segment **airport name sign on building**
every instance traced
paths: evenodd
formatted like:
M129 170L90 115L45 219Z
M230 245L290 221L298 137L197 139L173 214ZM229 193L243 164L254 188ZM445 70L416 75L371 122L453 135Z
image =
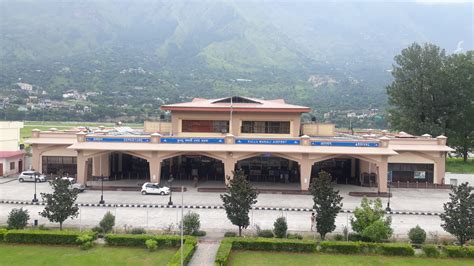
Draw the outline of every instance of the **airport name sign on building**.
M238 139L234 141L237 144L257 144L276 145L300 145L300 140L277 139Z
M379 147L381 143L375 142L369 142L349 141L343 141L345 142L339 141L315 141L310 143L313 146L328 146L347 147Z
M122 143L127 142L146 143L147 143L151 142L150 138L141 138L121 137L118 138L114 137L87 137L84 139L88 142L117 142Z
M162 143L207 143L218 144L222 144L224 143L224 139L222 138L161 138L160 141Z

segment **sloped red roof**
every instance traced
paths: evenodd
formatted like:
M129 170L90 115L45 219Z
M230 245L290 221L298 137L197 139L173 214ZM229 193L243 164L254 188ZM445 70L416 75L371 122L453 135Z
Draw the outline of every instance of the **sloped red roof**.
M195 98L190 102L179 103L175 104L164 105L160 106L162 110L177 111L198 111L229 112L231 109L236 112L283 112L302 113L311 111L310 107L288 104L282 99L269 100L265 100L238 96L234 96L231 104L230 97L215 99L211 99Z
M24 154L24 152L22 151L0 151L0 158L9 158L23 156Z

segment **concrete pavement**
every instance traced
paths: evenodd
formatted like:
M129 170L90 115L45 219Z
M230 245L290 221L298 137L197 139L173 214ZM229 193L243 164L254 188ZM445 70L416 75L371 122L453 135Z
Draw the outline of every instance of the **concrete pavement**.
M390 200L392 210L396 211L439 212L443 212L443 203L449 200L449 189L414 189L396 188L392 190L392 197ZM261 207L304 208L312 208L312 195L264 194L259 194L256 206ZM167 205L169 198L168 196L148 195L142 195L137 191L104 191L104 198L106 203L117 204L158 204ZM34 193L34 183L19 183L15 181L0 185L0 200L10 200L31 201ZM222 202L220 198L220 193L213 193L197 192L196 188L188 187L188 191L183 194L188 205L215 206L221 206ZM348 185L337 185L343 198L344 209L351 210L360 205L361 197L350 196L348 192L361 191L369 191L376 192L376 188L370 188ZM99 203L101 192L99 191L87 190L83 193L79 194L77 203ZM48 183L37 183L37 194L40 199L40 192L52 192ZM181 198L181 193L173 192L173 201L176 202ZM386 205L388 198L382 198L384 206Z

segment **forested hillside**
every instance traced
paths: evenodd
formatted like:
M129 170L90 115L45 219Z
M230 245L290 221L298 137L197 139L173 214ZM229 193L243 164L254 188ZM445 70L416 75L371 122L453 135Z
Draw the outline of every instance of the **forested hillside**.
M217 97L231 95L244 95L269 98L284 98L293 103L311 106L320 118L329 111L361 111L375 108L382 114L386 104L385 86L391 81L390 71L394 55L413 42L433 42L447 49L448 53L473 48L472 17L472 4L439 4L350 2L236 1L4 1L0 2L0 92L7 100L2 106L3 118L18 119L70 119L99 120L127 116L139 121L159 114L158 107L163 103L182 101L194 97ZM66 111L42 106L32 109L27 99L32 93L18 90L17 82L32 84L39 104L45 99L66 102ZM78 94L73 100L63 98L66 91ZM18 106L27 105L27 110L18 111Z

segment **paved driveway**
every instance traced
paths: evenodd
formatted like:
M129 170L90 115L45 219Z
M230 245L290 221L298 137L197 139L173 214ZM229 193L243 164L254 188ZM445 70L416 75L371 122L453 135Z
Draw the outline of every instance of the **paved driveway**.
M391 206L393 211L412 211L435 212L442 212L443 203L447 201L449 190L445 189L410 189L401 188L392 190ZM312 208L312 197L309 195L259 194L256 206L267 207L302 208ZM107 203L129 203L152 204L167 204L169 196L147 195L142 195L136 191L104 191L104 198ZM15 181L1 184L0 185L0 199L5 200L17 200L28 201L33 198L34 190L34 183L20 183ZM188 187L188 191L184 193L186 205L201 205L210 206L221 205L220 193L215 193L197 192L193 187ZM347 195L352 191L371 191L376 192L376 188L370 188L348 185L337 185L343 198L344 209L352 210L360 204L361 198ZM101 191L87 191L78 195L78 202L83 203L99 203ZM50 192L51 190L48 183L37 183L37 193L40 198L40 192ZM177 202L181 198L181 193L175 192L173 195L173 201ZM384 206L386 205L387 199L383 197Z

